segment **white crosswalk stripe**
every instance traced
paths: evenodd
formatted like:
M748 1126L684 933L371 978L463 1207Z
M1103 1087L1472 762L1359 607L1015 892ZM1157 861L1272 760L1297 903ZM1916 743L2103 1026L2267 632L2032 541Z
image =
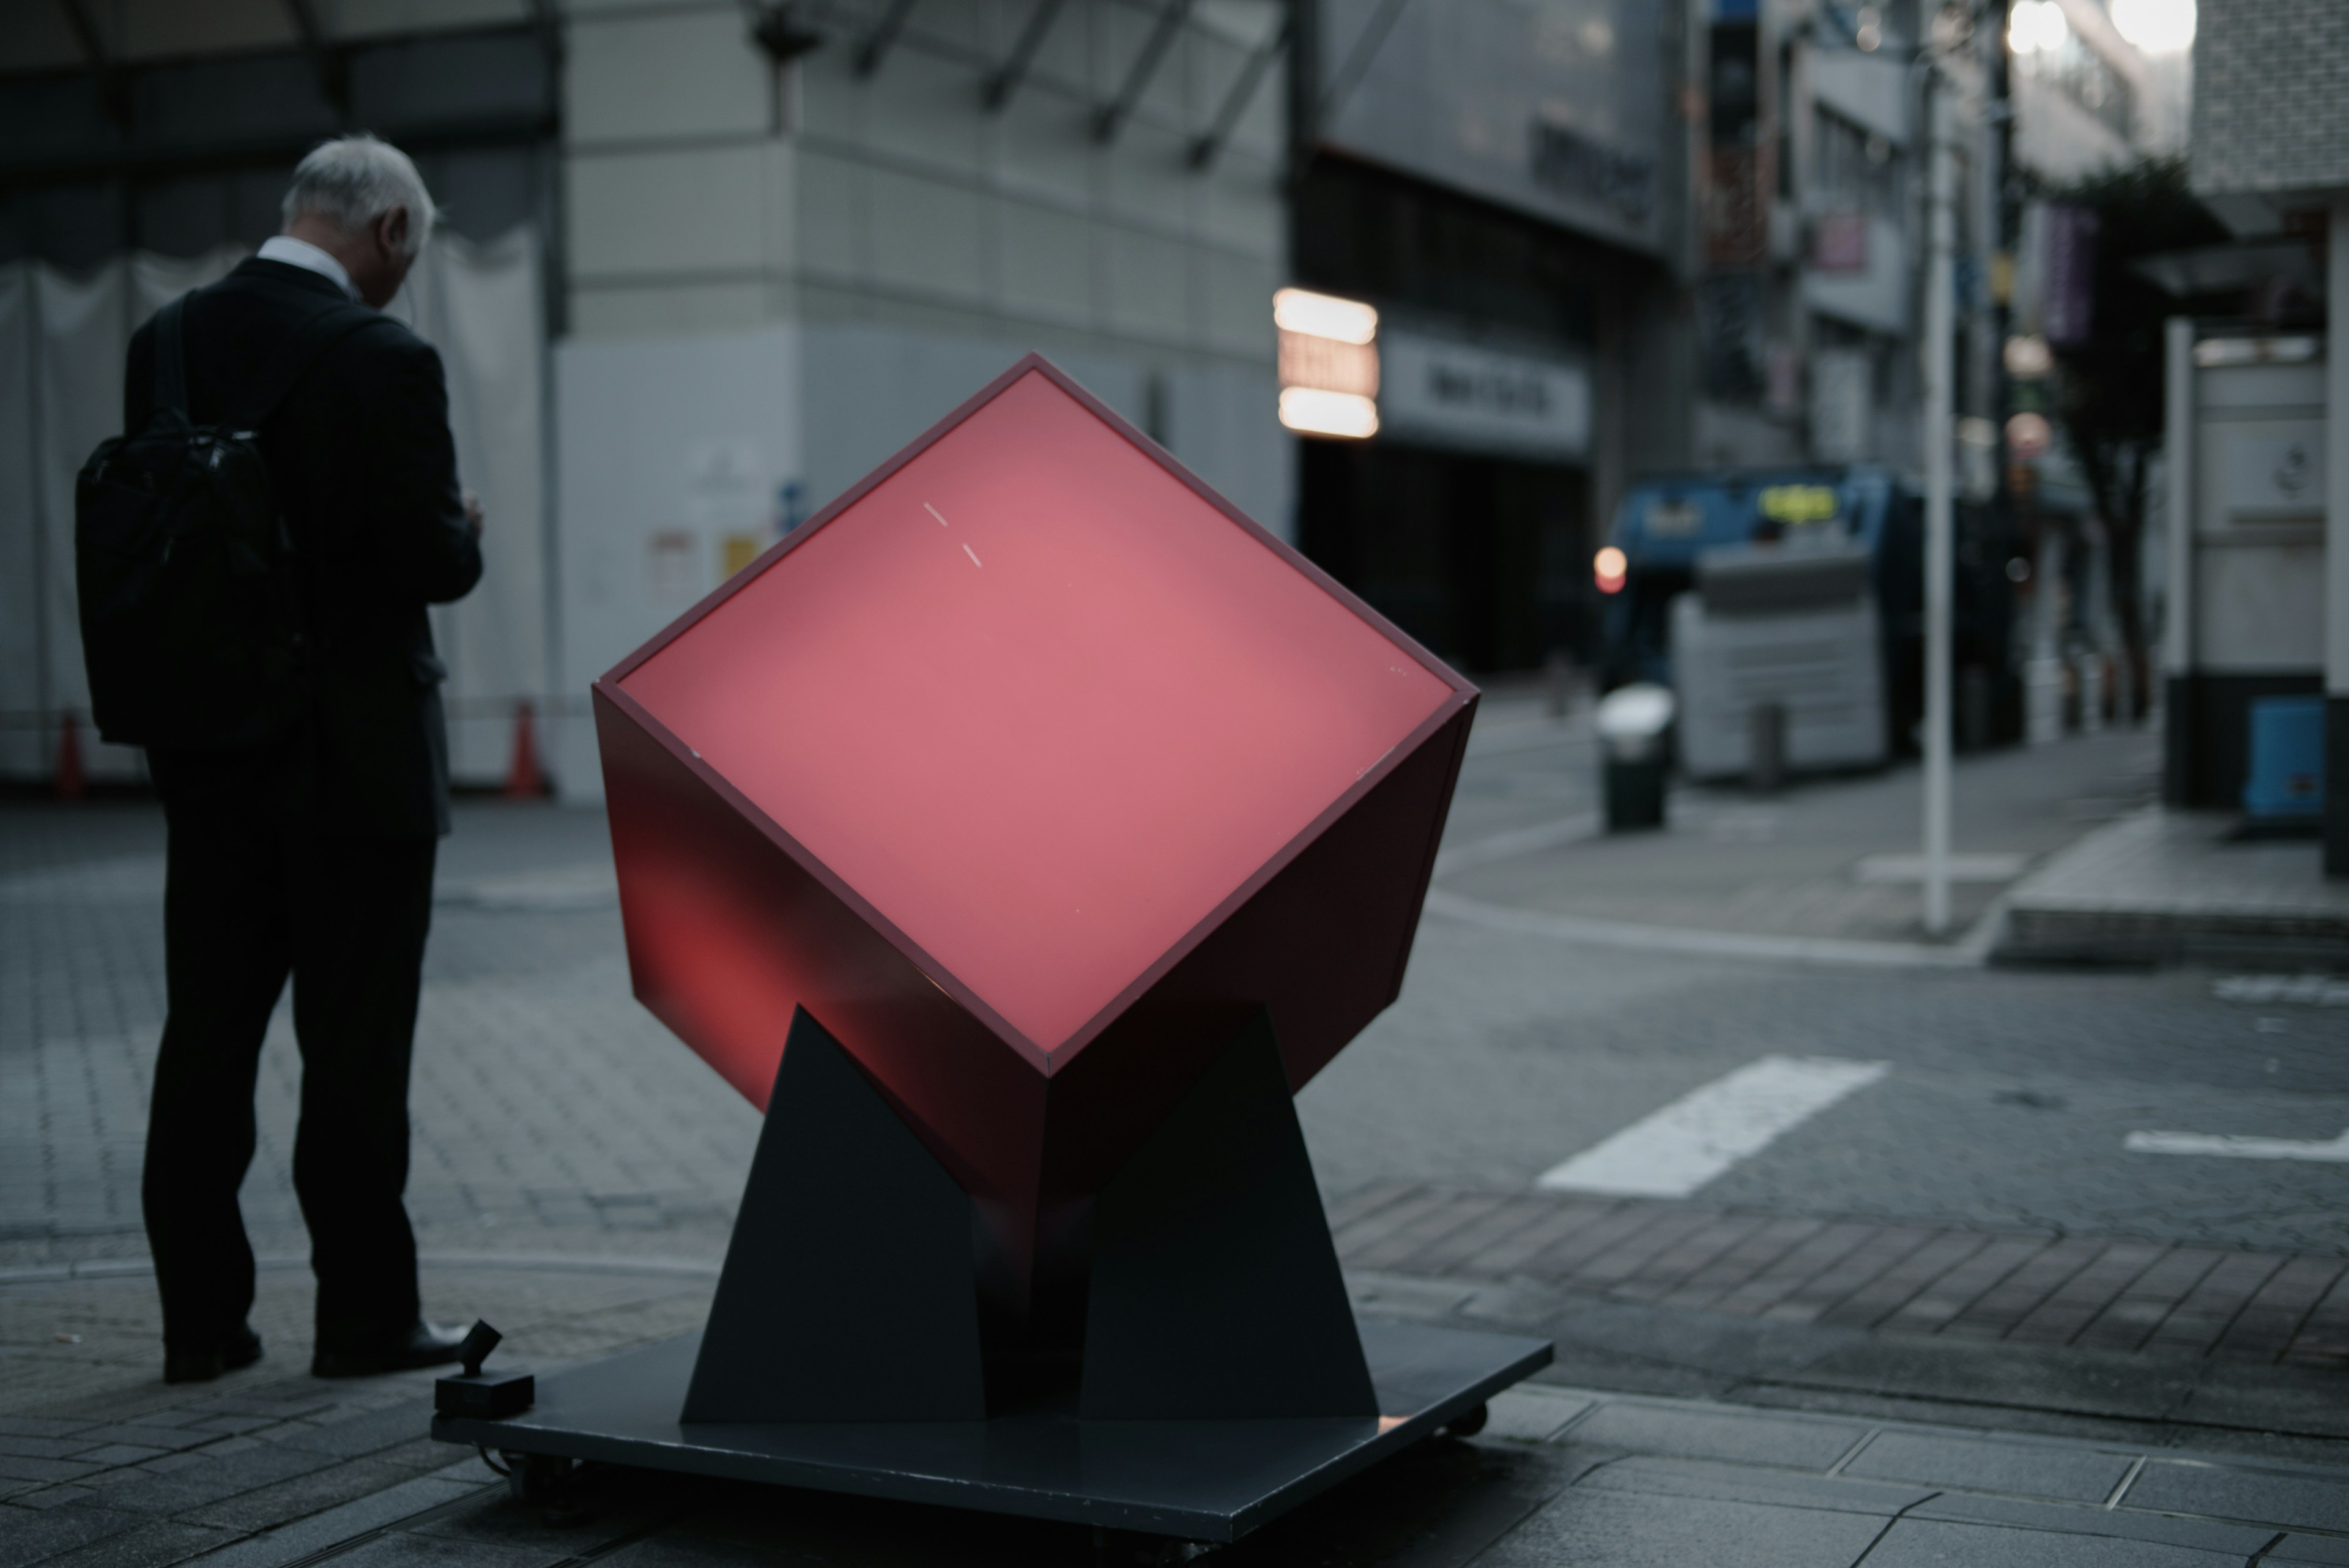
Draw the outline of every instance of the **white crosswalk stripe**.
M1888 1064L1824 1057L1791 1057L1773 1054L1703 1085L1544 1173L1536 1183L1540 1189L1632 1196L1686 1197L1817 1113L1886 1075Z

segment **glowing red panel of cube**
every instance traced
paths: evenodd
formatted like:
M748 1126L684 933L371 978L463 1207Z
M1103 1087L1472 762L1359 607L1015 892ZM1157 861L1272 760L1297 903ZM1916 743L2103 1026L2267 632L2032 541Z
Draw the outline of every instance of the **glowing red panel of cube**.
M1029 1254L1042 1210L1097 1187L1253 1008L1270 1007L1294 1084L1307 1079L1396 993L1475 697L1474 689L1235 510L1045 361L1030 356L597 683L595 696L631 961L638 995L748 1096L764 1102L795 1004L808 1007Z

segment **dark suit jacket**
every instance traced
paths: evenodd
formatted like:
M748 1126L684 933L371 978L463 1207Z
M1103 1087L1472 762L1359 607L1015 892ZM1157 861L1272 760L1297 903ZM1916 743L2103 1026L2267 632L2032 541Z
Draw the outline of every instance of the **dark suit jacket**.
M446 728L439 690L446 671L435 652L425 606L460 598L478 582L483 563L461 509L442 367L435 349L388 316L344 336L322 353L259 429L259 446L290 531L318 658L318 686L310 718L290 743L261 758L160 752L150 757L160 789L226 783L218 775L264 767L313 826L331 833L397 837L436 836L450 829ZM199 425L225 420L234 398L308 318L346 300L331 280L302 268L254 258L190 298L183 316L191 418ZM137 431L150 414L153 371L151 323L131 339L125 391L126 431Z

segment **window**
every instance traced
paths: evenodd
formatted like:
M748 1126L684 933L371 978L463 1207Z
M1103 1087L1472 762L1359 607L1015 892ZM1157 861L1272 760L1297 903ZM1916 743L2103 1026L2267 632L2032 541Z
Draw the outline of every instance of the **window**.
M1886 139L1830 110L1821 108L1816 114L1813 181L1816 206L1831 210L1856 211L1897 221L1901 216L1901 162Z

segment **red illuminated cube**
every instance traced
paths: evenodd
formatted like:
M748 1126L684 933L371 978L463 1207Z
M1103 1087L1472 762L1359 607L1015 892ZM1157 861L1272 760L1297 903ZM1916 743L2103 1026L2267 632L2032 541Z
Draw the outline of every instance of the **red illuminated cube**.
M1075 1217L1257 1008L1268 1008L1292 1087L1302 1085L1397 994L1476 697L1475 689L1237 510L1042 358L1030 356L595 684L595 701L634 984L639 999L749 1098L764 1105L796 1005L835 1037L976 1201L998 1245L990 1291L1020 1311Z

